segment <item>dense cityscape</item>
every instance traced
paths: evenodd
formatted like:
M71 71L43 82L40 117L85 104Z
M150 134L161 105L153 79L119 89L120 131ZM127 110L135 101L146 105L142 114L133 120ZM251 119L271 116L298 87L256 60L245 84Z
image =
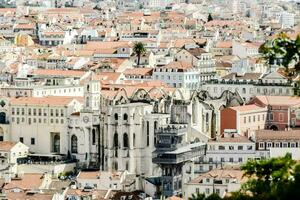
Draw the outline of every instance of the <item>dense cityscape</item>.
M300 1L268 0L0 0L0 200L222 200L270 200L299 199L300 193Z

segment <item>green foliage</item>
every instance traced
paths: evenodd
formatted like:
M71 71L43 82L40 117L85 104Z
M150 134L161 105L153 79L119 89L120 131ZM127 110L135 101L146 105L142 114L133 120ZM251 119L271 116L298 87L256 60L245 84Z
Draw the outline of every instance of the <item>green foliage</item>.
M146 50L144 44L142 42L138 42L134 44L133 51L137 56L138 58L138 62L137 64L139 67L140 63L140 58L142 54L146 53Z
M280 33L277 38L268 41L263 44L259 49L259 51L268 62L270 64L278 64L283 66L287 68L294 68L296 72L300 73L300 36L299 34L295 40L290 39L285 33Z
M240 191L234 192L227 196L222 199L226 200L274 200L299 199L300 195L300 165L296 161L292 160L291 154L286 154L284 157L267 159L263 160L251 160L241 167L244 172L244 176L248 178L248 181L241 187ZM214 194L210 196L206 197L202 194L197 194L192 196L189 200L217 200L221 199L218 195Z
M205 194L199 193L195 193L197 194L192 194L192 197L189 198L189 200L221 200L222 198L217 194L216 193L212 194L211 195L206 197Z

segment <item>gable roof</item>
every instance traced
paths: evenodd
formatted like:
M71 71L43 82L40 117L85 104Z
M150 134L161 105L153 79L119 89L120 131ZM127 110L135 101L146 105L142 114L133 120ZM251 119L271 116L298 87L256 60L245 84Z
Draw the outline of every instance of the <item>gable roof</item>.
M0 151L10 151L17 143L16 142L6 141L0 141Z
M11 182L4 186L5 191L6 190L9 190L15 188L19 188L25 190L39 189L43 181L43 174L35 173L24 173L20 178L16 179L12 179Z
M48 96L46 97L26 97L12 98L10 102L11 105L33 105L37 106L39 105L43 106L47 105L56 106L66 106L72 101L75 99L81 101L84 99L81 97L74 97L56 96Z

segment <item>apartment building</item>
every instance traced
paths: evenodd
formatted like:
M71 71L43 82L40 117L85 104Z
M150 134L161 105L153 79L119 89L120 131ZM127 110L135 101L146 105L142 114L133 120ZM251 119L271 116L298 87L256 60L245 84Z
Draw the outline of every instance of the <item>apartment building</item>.
M220 121L221 125L221 134L222 132L223 134L226 129L232 129L236 130L238 134L245 135L246 137L249 132L249 131L256 130L265 129L265 128L267 124L267 117L268 111L267 107L261 107L254 104L251 105L248 105L232 107L224 108L221 112L221 117Z
M180 61L174 61L162 67L156 67L153 72L153 79L155 80L159 80L171 86L171 87L180 88L192 89L196 89L199 87L200 83L200 73L199 69L193 67L191 64Z
M19 141L30 147L31 151L35 152L48 154L53 153L67 154L69 149L68 148L67 131L68 117L71 113L80 111L82 104L82 98L66 97L60 97L50 96L48 97L23 97L11 99L9 103L10 106L8 114L10 121L11 140L17 142Z
M206 197L214 193L219 195L220 197L224 197L227 193L236 191L240 189L241 185L245 182L247 178L243 177L243 171L242 171L238 169L215 169L213 170L200 175L196 178L184 185L184 194L183 192L184 199L188 199L193 195L191 194L200 193L204 193Z

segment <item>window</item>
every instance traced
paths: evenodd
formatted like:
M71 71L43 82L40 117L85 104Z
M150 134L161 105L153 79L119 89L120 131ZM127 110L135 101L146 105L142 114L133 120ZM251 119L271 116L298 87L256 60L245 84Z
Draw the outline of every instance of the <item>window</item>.
M96 141L96 131L94 128L92 131L92 144L95 145Z
M117 120L118 120L118 114L116 112L114 115L114 119Z
M147 134L146 141L147 139L146 143L147 141L147 146L149 146L150 142L149 133L150 135L149 131L150 133L150 129L149 125L150 127L149 122L148 120L146 123L146 130L147 128L146 132Z
M133 133L133 147L135 147L135 140L136 138L135 133Z
M248 120L249 124L251 121L251 117L249 115Z
M22 137L20 137L19 140L22 144L24 142L24 138Z
M288 143L284 142L283 144L282 142L282 147L285 148L289 147L288 146Z
M229 150L234 150L234 146L230 145L229 148Z
M11 112L13 116L15 113L15 109L13 107Z
M31 138L31 145L35 145L35 138Z
M125 113L123 116L123 120L127 121L128 119L128 115Z
M216 189L216 193L219 194L220 194L220 189Z
M28 115L31 115L31 108L28 108Z
M210 193L210 189L208 188L206 188L205 191L206 194L209 194Z
M293 142L291 142L290 145L291 148L295 148L296 146L297 145Z
M225 162L225 160L223 156L221 159L221 162Z
M47 111L48 110L44 109L44 116L47 116Z
M78 147L77 141L77 137L74 135L72 135L71 140L71 153L77 153L78 151L77 147Z
M234 162L234 159L233 158L229 158L229 162Z
M279 115L279 121L284 121L284 115L285 114L281 113Z
M208 178L206 178L206 183L209 183L210 181L210 179Z
M268 148L271 148L272 146L272 142L268 142L267 145Z
M223 146L219 146L218 149L221 150L225 150L225 147Z
M272 121L273 121L273 113L269 113L268 117L269 115L269 120Z
M60 151L60 136L59 135L55 135L53 138L53 152L59 153Z
M36 116L36 109L33 109L33 115Z
M276 148L279 148L280 147L280 143L278 142L276 142L275 145Z
M124 133L123 136L123 146L124 148L128 148L129 146L128 141L128 137L127 133Z
M213 158L211 156L209 159L209 162L213 162Z
M248 147L247 145L247 150L252 150L253 147L250 145Z
M241 158L238 158L238 162L243 162L243 158L239 157Z
M118 146L118 134L116 132L114 135L114 147L117 148Z
M238 150L243 150L243 146L238 146Z
M244 123L247 123L246 118L245 116L244 119Z
M50 116L53 116L53 109L50 109Z
M259 148L262 149L264 148L264 142L260 142L259 144Z

